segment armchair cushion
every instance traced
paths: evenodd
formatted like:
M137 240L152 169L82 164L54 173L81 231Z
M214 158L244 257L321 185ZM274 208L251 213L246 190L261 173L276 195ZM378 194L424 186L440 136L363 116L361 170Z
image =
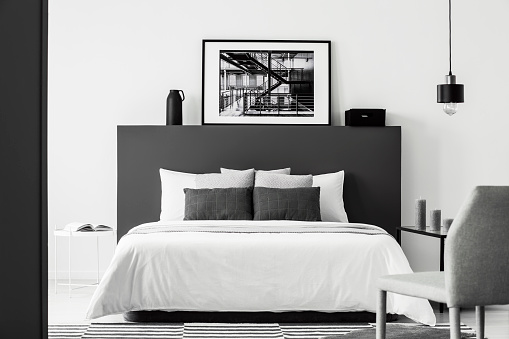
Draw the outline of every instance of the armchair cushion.
M445 277L444 272L419 272L417 273L390 275L383 276L378 279L378 288L390 292L432 300L437 302L446 303Z

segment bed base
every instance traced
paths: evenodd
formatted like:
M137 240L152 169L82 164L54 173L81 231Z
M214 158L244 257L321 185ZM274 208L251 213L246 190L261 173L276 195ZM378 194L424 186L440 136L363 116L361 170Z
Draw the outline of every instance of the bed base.
M161 311L132 311L122 314L125 320L131 322L173 323L201 322L210 323L340 323L369 322L374 323L376 320L376 314L371 312L340 312L330 313L310 311L294 312L203 312L175 311L171 312ZM398 320L398 314L387 314L387 322Z

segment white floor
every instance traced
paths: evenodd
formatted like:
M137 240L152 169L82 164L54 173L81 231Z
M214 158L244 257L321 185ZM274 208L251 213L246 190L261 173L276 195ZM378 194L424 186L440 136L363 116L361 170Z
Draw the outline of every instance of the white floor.
M74 289L69 297L68 286L57 286L57 293L55 293L54 280L49 280L48 303L48 324L85 324L90 322L85 319L85 312L96 287L86 287ZM486 337L490 339L505 339L509 338L509 305L503 306L492 306L486 307ZM470 327L475 328L475 311L472 309L466 309L461 311L461 321ZM94 322L124 322L122 315L113 315L94 320ZM436 309L437 322L448 322L448 315L446 311L441 315ZM401 316L399 322L411 322L413 321ZM93 283L93 281L76 281L76 283Z
M69 295L68 286L57 286L57 293L55 293L55 281L50 279L48 283L49 288L48 293L48 324L83 324L91 322L85 319L86 311L94 291L96 287L82 287L78 288L74 287ZM113 315L94 320L94 322L124 322L122 315ZM96 281L78 280L73 280L73 283L80 284L92 284Z

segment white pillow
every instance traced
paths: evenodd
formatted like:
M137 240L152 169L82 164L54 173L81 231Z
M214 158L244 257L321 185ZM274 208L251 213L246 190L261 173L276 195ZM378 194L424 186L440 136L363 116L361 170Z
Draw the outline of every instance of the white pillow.
M168 170L160 168L161 188L161 209L160 220L184 220L185 198L185 194L183 190L185 188L196 188L196 174L187 173Z
M275 173L267 172L256 172L255 181L255 187L283 188L292 188L307 187L311 187L313 183L313 177L310 175L291 175Z
M266 170L254 170L256 172L266 172L283 174L287 174L289 175L291 171L291 168L282 168L284 169ZM253 170L253 169L243 170L237 170L224 168L220 168L221 173L237 172Z
M339 172L317 175L313 176L313 187L320 187L320 208L322 221L339 222L348 222L348 218L344 207L343 194L344 171L339 171Z

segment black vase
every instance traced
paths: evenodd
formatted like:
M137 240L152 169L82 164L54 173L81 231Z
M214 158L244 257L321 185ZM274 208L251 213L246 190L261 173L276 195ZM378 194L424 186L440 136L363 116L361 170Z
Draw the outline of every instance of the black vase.
M166 115L166 125L182 125L182 103L185 99L184 92L181 90L171 90L167 98Z

